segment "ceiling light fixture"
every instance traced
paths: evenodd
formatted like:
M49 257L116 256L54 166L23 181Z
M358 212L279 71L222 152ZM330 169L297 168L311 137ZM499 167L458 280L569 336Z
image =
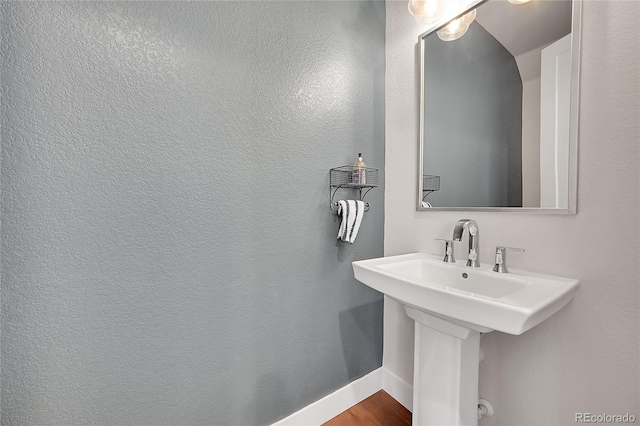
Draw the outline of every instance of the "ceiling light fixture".
M528 2L531 0L508 0L509 2L509 3L518 5L519 4L523 4Z
M435 22L441 15L444 9L444 0L410 0L408 4L408 10L418 22L429 24Z
M438 37L444 41L451 41L456 40L460 38L467 32L470 25L475 19L477 13L475 8L473 10L449 22L447 25L437 32Z

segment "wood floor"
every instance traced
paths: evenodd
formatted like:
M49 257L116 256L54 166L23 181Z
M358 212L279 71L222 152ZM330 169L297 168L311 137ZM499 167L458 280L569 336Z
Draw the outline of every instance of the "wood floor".
M411 426L411 413L403 406L383 390L382 390L350 408L322 425L323 426L360 426L364 425L369 426Z

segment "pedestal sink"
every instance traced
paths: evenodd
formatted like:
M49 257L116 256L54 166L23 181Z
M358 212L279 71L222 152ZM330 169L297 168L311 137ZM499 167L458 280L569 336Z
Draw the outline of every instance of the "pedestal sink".
M434 425L477 425L479 344L480 334L496 331L519 335L544 321L563 307L573 298L578 286L577 280L511 269L509 273L494 273L488 265L473 269L461 263L445 263L438 257L419 253L352 262L355 278L403 304L408 315L415 320L415 337L413 403L413 424L423 426Z

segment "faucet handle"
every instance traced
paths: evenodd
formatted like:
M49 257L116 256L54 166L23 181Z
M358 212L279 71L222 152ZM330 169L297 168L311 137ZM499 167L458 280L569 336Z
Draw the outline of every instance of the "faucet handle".
M520 248L516 248L501 246L496 246L495 259L495 264L493 268L494 272L504 273L508 273L506 262L506 255L507 251L525 252L525 250Z
M445 243L445 254L443 260L443 262L451 263L455 263L454 250L453 240L440 238L436 238L435 240L442 241L446 242Z

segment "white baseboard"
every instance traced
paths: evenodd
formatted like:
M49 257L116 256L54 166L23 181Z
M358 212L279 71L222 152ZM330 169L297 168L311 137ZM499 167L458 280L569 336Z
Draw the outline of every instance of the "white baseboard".
M413 411L413 391L412 386L388 370L384 367L382 367L383 373L382 389L400 403L411 412Z
M307 406L285 418L273 424L272 426L317 426L329 420L380 390L384 390L404 406L411 411L412 403L412 387L382 366L359 379L352 382L319 400Z

